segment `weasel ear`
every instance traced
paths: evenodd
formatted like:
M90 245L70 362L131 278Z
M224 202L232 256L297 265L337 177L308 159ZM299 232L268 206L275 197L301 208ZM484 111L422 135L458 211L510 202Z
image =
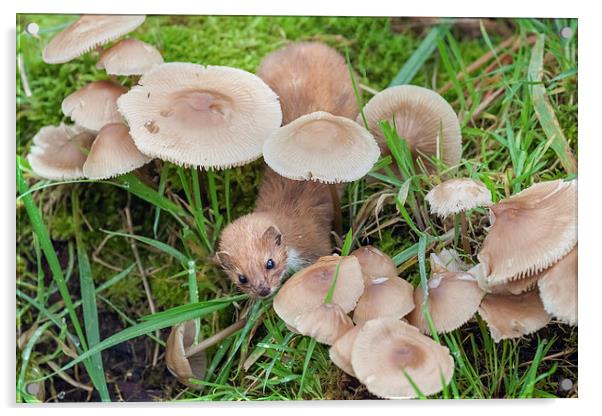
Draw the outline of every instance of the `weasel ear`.
M274 226L270 226L264 233L262 238L267 242L275 242L276 245L281 245L282 241L282 235L278 229Z
M233 267L233 263L231 257L229 253L225 251L221 251L216 253L216 257L221 265L224 269L232 269Z

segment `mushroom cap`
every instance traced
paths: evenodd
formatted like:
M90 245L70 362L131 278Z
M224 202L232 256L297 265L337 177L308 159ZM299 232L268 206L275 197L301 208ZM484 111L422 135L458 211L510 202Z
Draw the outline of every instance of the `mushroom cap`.
M99 132L91 147L89 154L83 166L83 173L87 178L96 179L104 179L117 176L131 171L140 167L150 161L151 159L142 154L135 146L130 136L128 127L121 123L106 124Z
M489 285L484 278L479 281L479 285L485 292L495 294L500 294L517 295L534 289L538 282L541 276L541 272L532 276L517 278L498 285Z
M173 327L166 344L166 364L169 371L183 384L189 387L199 389L201 385L189 382L189 378L199 379L203 379L205 375L207 367L207 360L205 351L201 351L189 357L186 357L186 350L194 343L195 325L194 321L187 321Z
M431 269L431 273L432 275L445 272L463 272L468 270L469 266L463 262L456 250L452 249L443 249L438 254L434 253L431 253L429 258Z
M277 96L259 77L241 69L217 66L206 66L178 62L160 64L144 74L137 85L118 100L119 111L124 115L130 127L130 132L138 148L145 154L172 162L179 165L220 169L243 165L260 157L264 140L281 125L282 115Z
M351 319L340 306L334 303L323 304L307 312L301 314L294 320L294 328L301 334L309 336L324 344L331 345L340 337L353 328L353 323Z
M296 319L299 315L315 309L324 304L325 298L331 286L337 265L340 264L336 287L333 292L332 303L339 305L346 314L353 310L364 288L361 270L358 260L352 256L343 257L337 256L327 256L321 258L314 264L297 272L283 284L274 299L273 304L274 309L280 318L293 328L297 328Z
M45 178L55 180L72 180L84 177L82 168L87 156L87 152L95 138L94 134L78 126L70 126L62 124L58 126L45 126L33 137L33 145L27 157L33 171L38 175Z
M491 335L494 341L498 342L503 339L517 338L535 332L547 325L550 320L550 316L545 310L537 289L518 295L501 295L487 294L483 299L478 311L489 327Z
M324 183L330 183L351 182L360 179L368 173L379 158L380 152L376 142L370 133L358 124L347 118L333 115L323 111L318 111L300 117L273 132L263 145L263 153L265 162L280 175L293 180L312 180Z
M373 278L388 277L397 277L397 270L392 259L381 251L371 245L360 247L349 254L355 256L358 260L361 267L364 278L365 284L368 284Z
M483 268L485 284L492 286L535 274L547 268L566 255L577 244L577 180L566 181L557 180L536 184L511 197L491 206L492 225L484 241L478 257Z
M430 206L430 212L444 218L450 215L469 210L478 207L492 205L492 197L490 191L482 182L467 178L457 178L445 181L436 186L427 193L426 198Z
M356 376L351 363L352 350L356 337L363 325L364 324L358 324L341 336L334 342L329 350L329 356L332 362L346 373L356 378Z
M54 37L44 49L42 55L44 62L51 64L65 63L99 46L109 42L134 30L143 23L145 19L145 15L84 15L64 30Z
M409 376L423 394L430 395L443 390L442 380L447 384L451 379L454 369L454 362L447 348L435 342L430 338L420 333L418 329L397 319L383 318L366 322L359 331L353 345L352 356L352 367L357 377L373 394L386 398L412 398L417 397L416 392L409 381L404 372Z
M577 245L567 255L551 267L542 273L538 282L539 291L545 310L560 321L575 326L578 321L577 316L578 310L577 306L578 284L578 248Z
M434 326L438 333L445 333L455 330L467 322L477 311L485 294L478 286L476 277L466 272L445 272L432 276L428 281L428 307ZM427 321L422 313L422 306L424 298L423 287L419 286L414 290L414 302L416 307L408 317L410 323L418 328L425 334L430 334L430 329Z
M107 124L121 122L122 118L117 109L117 98L126 92L127 88L110 81L95 81L88 84L66 97L61 104L62 112L73 120L77 124L90 130L97 131Z
M104 68L108 74L115 75L139 75L143 74L155 66L163 63L163 59L160 53L154 46L133 38L129 38L121 41L110 48L103 51L97 63L96 67L100 69Z
M379 125L380 121L387 120L393 123L400 138L405 139L415 158L421 153L435 157L439 153L442 160L449 166L455 165L459 162L462 150L460 125L456 113L448 102L434 91L421 87L410 85L401 85L394 87L388 88L375 95L364 107L364 112L369 129L375 137L384 153L388 149L385 138ZM357 119L358 124L362 122L360 114Z
M365 288L363 293L359 299L353 314L353 319L355 323L361 323L373 319L384 317L395 318L399 319L405 316L413 310L415 306L413 296L413 286L405 280L396 276L394 277L384 277L372 279L370 282L365 282Z

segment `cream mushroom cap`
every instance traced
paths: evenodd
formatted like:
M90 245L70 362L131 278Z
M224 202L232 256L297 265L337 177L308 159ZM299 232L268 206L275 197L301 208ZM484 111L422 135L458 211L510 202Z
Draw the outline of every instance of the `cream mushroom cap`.
M62 124L58 126L45 126L33 137L33 145L27 157L33 171L38 175L47 179L60 180L69 180L78 179L84 177L82 168L87 156L87 152L95 138L94 134L78 126L70 126Z
M139 75L143 74L155 66L163 63L163 59L160 53L154 46L133 38L129 38L121 41L110 48L103 51L96 66L100 69L104 68L108 74L115 75Z
M578 246L576 245L566 256L548 269L541 273L538 283L539 291L544 307L547 312L561 321L570 325L577 325L578 320L577 313L578 275L577 271L578 261Z
M109 42L134 30L143 23L145 19L145 15L84 15L64 30L54 37L44 49L42 55L44 62L52 64L65 63L99 46Z
M492 225L484 241L478 257L483 269L485 282L489 286L499 285L508 281L532 275L546 269L568 253L577 244L577 180L566 181L556 180L536 184L511 197L491 206Z
M413 310L415 306L413 295L413 286L405 280L396 276L394 277L382 277L373 279L369 282L365 282L365 288L363 293L359 299L353 314L353 321L356 323L362 323L372 319L384 317L401 319Z
M478 207L484 206L488 206L492 204L492 197L490 191L482 182L467 178L457 178L445 181L433 188L427 193L426 198L430 206L430 212L443 218Z
M400 138L406 140L415 158L421 153L431 156L439 156L449 166L457 164L461 156L461 135L460 126L457 115L449 103L434 91L421 87L410 85L402 85L385 89L374 96L364 107L364 112L369 129L377 140L383 152L388 148L384 137L379 125L380 121L387 120L393 123ZM357 123L362 123L361 114L357 119Z
M360 247L349 254L357 258L361 267L365 282L367 285L373 278L388 277L397 277L397 270L392 259L381 251L371 245Z
M114 177L131 171L140 167L150 161L151 159L142 154L135 146L129 134L129 129L122 123L106 124L99 132L91 147L89 154L83 166L83 173L87 178L96 179L104 179Z
M333 115L323 111L318 111L300 117L273 132L263 145L263 154L265 162L280 175L293 180L312 180L324 183L330 183L351 182L359 179L366 175L379 158L380 152L376 142L370 133L358 124L347 118Z
M324 304L324 303L316 308L307 312L301 314L294 320L294 328L301 334L309 336L324 344L331 345L344 334L353 328L353 323L340 306L334 303Z
M172 162L179 165L219 169L243 165L261 157L263 141L281 124L282 115L277 96L259 77L241 69L217 66L205 66L188 63L165 63L156 66L144 74L137 85L118 100L119 110L127 120L135 144L144 154Z
M435 342L430 338L420 333L418 329L397 319L382 318L366 322L358 333L352 348L352 367L357 377L373 394L386 398L412 398L417 397L417 393L406 376L409 376L423 394L431 395L441 391L444 387L441 382L448 384L453 374L454 368L454 362L447 348Z
M537 289L520 295L499 295L489 294L484 297L479 309L480 316L484 319L488 326L492 337L495 342L505 339L517 338L537 331L547 325L550 320L550 316L545 310Z
M445 333L455 330L467 322L477 311L485 294L486 293L479 288L476 277L466 272L445 272L432 276L428 281L428 308L436 331ZM409 322L426 334L430 334L430 328L422 313L422 306L424 298L424 289L419 285L414 292L414 302L417 306L408 317Z
M126 92L127 88L110 81L94 81L67 96L63 101L61 105L62 112L73 120L77 124L90 130L97 131L107 124L121 122L122 118L117 109L117 98Z
M199 352L189 357L186 357L186 350L194 343L195 325L194 321L187 321L173 327L166 344L166 364L169 371L183 384L189 387L199 389L201 385L190 382L189 379L203 379L205 375L207 367L207 361L205 351Z
M354 377L356 376L352 366L351 360L353 345L358 334L363 325L364 324L358 324L341 336L334 342L329 350L329 356L332 362L346 373Z

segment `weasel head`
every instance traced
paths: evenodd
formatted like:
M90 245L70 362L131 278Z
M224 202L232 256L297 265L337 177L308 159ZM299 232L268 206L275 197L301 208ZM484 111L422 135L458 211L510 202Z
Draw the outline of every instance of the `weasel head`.
M219 249L216 255L221 265L232 281L243 291L254 297L266 297L272 294L280 285L282 279L287 271L289 254L282 234L276 224L264 215L254 213L242 217L234 221L223 230L220 240Z

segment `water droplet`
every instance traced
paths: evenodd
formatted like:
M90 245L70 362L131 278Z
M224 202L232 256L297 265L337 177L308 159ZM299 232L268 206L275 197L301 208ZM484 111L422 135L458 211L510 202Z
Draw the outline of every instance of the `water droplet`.
M145 128L152 134L156 134L159 130L159 128L153 120L148 120L144 125Z
M565 391L569 391L573 387L573 383L570 379L566 379L561 380L559 386L561 390Z
M65 391L60 391L57 395L57 397L59 400L63 400L64 399L66 394Z
M174 109L164 109L160 111L160 115L163 117L169 117L173 115L174 113Z
M25 29L28 34L32 36L37 37L39 30L39 26L37 23L33 22L29 23L28 23Z
M565 27L560 30L560 36L565 39L569 39L571 38L573 34L573 30L569 27Z

